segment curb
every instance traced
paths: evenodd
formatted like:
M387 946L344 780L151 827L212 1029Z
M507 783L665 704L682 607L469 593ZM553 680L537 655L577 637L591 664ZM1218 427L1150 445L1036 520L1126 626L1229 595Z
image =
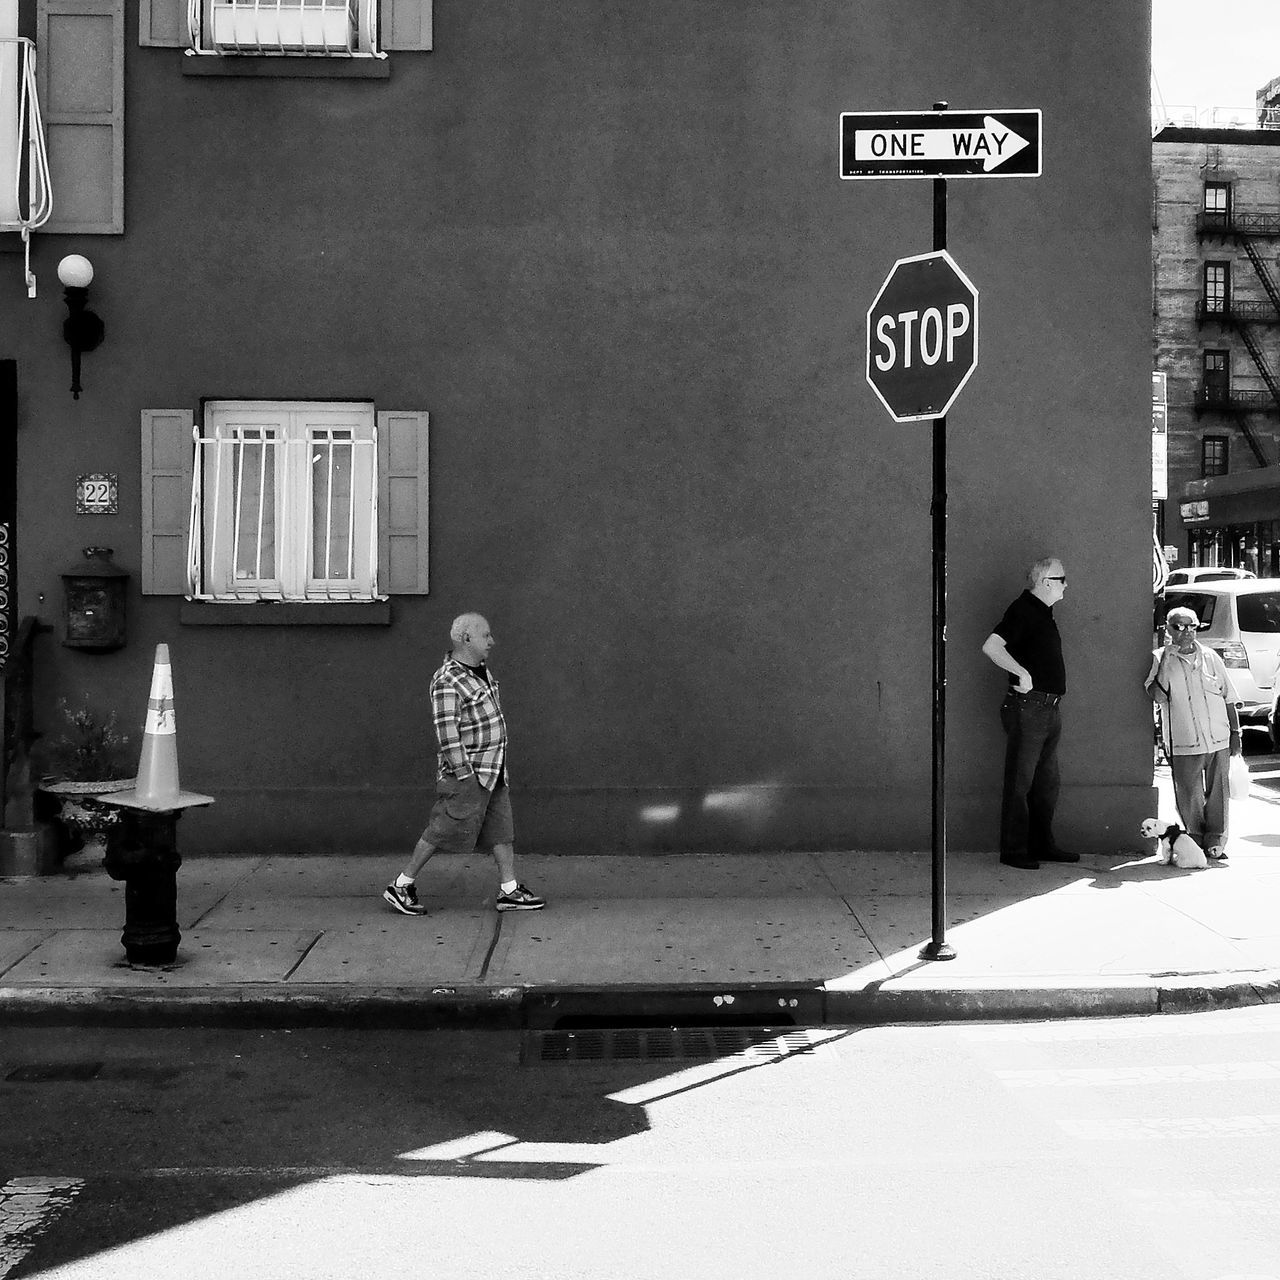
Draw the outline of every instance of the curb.
M1222 1008L1231 1008L1280 1003L1280 970L1269 970L1216 974L1162 976L1158 986L1160 1013L1196 1012Z
M926 987L868 990L833 990L826 992L827 1024L941 1023L973 1020L1004 1021L1133 1016L1160 1013L1157 989L1148 981L1049 987L1018 985Z
M385 987L311 984L281 988L248 985L210 989L0 987L0 1026L221 1027L285 1028L335 1026L375 1029L542 1030L611 1025L760 1026L823 1026L1035 1020L1177 1014L1280 1003L1280 969L1219 974L1177 975L1079 981L1074 985L1042 985L1014 979L925 987L826 988L823 983L732 985L690 984L672 987L625 983L598 987L502 986Z
M342 1026L395 1029L517 1029L521 1024L521 988L507 987L388 988L316 985L279 989L249 986L202 990L196 989L157 991L153 988L0 988L0 1025L240 1028L288 1028L312 1026Z

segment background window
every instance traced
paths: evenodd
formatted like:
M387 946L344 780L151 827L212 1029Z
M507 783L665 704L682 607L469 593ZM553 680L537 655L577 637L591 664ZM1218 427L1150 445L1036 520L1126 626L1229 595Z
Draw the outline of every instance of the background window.
M1228 310L1230 282L1230 264L1225 262L1207 262L1204 267L1204 301L1206 314L1223 314Z
M1202 441L1201 476L1206 477L1226 474L1228 470L1228 439L1222 436L1205 436Z
M1204 206L1205 212L1226 215L1230 213L1230 184L1217 182L1206 182L1204 193Z
M1228 354L1225 350L1206 350L1203 354L1203 392L1206 403L1223 403L1229 399L1229 377Z

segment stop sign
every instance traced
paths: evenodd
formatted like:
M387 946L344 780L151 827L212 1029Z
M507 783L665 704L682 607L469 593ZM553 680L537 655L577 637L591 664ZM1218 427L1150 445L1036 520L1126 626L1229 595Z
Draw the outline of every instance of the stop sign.
M945 416L977 364L978 291L945 250L897 260L867 313L867 380L895 421L904 422Z

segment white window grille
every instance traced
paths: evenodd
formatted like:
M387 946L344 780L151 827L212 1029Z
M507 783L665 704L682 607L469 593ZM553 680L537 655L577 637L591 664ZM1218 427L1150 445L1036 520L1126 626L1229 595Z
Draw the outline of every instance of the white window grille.
M36 88L36 50L33 41L12 34L0 36L0 231L18 231L24 247L25 280L29 299L36 297L36 280L30 268L30 232L46 223L54 210L45 137Z
M189 52L201 55L296 56L366 58L387 56L378 48L377 0L188 0Z
M377 436L372 404L278 404L263 402L212 402L206 405L204 428L194 428L196 454L191 504L188 577L194 599L236 602L263 600L338 601L377 600Z

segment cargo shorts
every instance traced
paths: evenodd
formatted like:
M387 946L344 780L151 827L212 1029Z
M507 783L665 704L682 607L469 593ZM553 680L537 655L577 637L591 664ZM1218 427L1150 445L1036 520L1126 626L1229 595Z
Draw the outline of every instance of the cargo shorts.
M439 851L466 855L477 848L489 849L496 845L512 843L514 838L513 819L509 790L505 782L500 780L492 791L486 790L473 774L461 779L447 777L437 780L437 798L422 837Z

